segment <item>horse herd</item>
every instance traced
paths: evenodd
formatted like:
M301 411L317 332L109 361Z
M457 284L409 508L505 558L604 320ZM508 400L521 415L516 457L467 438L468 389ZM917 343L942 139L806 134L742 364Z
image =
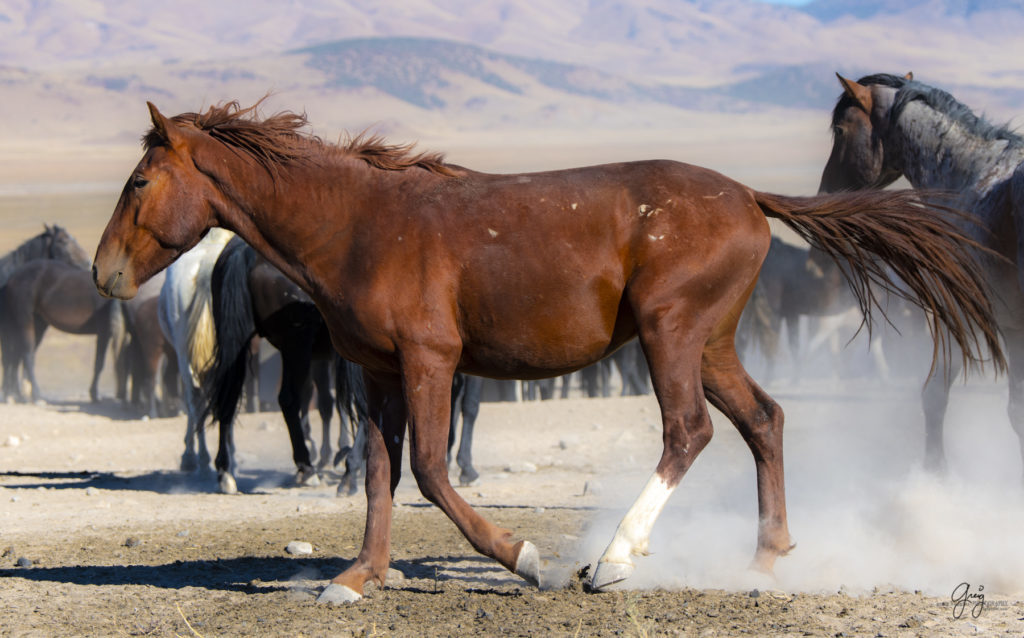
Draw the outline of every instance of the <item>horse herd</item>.
M367 527L359 557L320 596L330 602L359 600L366 580L382 582L387 572L391 498L400 478L399 457L408 430L413 474L423 494L447 513L475 548L533 584L541 578L537 548L480 517L449 485L447 470L459 395L479 393L479 383L460 374L531 380L523 395L554 395L552 379L618 353L624 387L646 392L648 371L663 414L664 450L660 463L591 573L591 587L601 589L628 577L666 500L712 435L705 400L734 422L755 456L760 521L754 566L765 571L790 550L782 467L782 412L738 362L736 341L749 342L758 322L777 333L783 319L793 332L796 316L853 307L866 322L889 295L917 306L933 338L933 366L923 393L927 427L926 466L943 470L942 421L951 382L965 366L985 364L1010 371L1010 421L1024 444L1024 280L1018 261L1024 220L1024 137L988 123L944 92L904 77L872 74L856 82L840 77L843 92L832 115L833 145L816 198L794 198L757 192L706 169L670 162L638 162L523 175L484 175L373 137L335 146L301 132L306 119L288 112L264 119L234 103L168 118L149 104L153 127L144 137L145 156L130 177L97 250L91 274L83 269L83 252L61 229L49 228L6 259L37 243L29 260L8 276L2 292L4 390L19 397L18 360L37 397L31 353L46 326L97 333L97 374L107 342L127 331L137 353L132 369L140 401L153 402L152 378L161 354L176 374L189 418L183 469L210 463L203 437L195 437L207 412L221 427L217 466L221 491L234 491L232 424L259 334L281 351L284 371L280 397L301 482L315 481L319 471L343 458L366 466ZM336 454L328 434L332 370L335 400L344 421L365 423L356 442L340 443ZM74 311L78 324L61 320L44 304L75 299L85 280L105 295ZM766 217L777 217L812 246L810 252L770 240ZM309 438L307 412L315 386L325 429L319 454ZM917 192L879 190L904 175ZM470 462L460 478L476 478Z

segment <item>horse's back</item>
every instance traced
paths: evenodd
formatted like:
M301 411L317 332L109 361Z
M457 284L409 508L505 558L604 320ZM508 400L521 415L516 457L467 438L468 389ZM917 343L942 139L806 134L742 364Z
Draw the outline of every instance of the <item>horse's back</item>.
M378 316L362 308L364 323L395 321L393 315L405 315L403 326L457 326L462 369L472 373L523 378L549 376L580 368L610 353L636 334L637 310L652 314L658 305L708 304L700 309L714 322L729 309L716 302L721 295L737 297L751 286L767 250L770 236L767 220L747 187L707 169L664 160L605 165L547 173L502 176L478 175L461 185L452 184L445 210L424 212L425 221L412 231L392 228L390 243L377 245L373 281L353 297L382 303ZM404 257L411 254L422 256L422 268Z

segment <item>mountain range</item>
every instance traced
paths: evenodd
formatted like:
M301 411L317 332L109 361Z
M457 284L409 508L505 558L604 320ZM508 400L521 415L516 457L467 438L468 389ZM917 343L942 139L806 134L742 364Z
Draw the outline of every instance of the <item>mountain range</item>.
M833 71L855 76L870 72L914 72L917 78L948 90L995 117L1013 117L1024 97L1024 0L815 0L797 8L745 0L532 0L485 2L474 0L248 0L156 2L152 0L8 0L0 9L0 137L15 142L50 136L99 145L137 139L142 99L191 110L224 99L256 100L270 91L272 103L332 113L328 127L349 128L374 123L386 129L416 132L443 127L485 130L492 127L658 127L668 113L693 112L751 114L766 111L830 108L839 91Z

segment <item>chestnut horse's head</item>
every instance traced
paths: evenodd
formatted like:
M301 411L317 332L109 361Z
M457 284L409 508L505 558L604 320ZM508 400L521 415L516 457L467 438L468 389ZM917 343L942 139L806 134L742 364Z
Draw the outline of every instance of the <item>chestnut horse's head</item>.
M822 176L819 191L823 193L866 188L879 188L889 185L901 176L902 172L894 153L886 145L886 135L889 125L889 113L897 90L912 79L912 74L902 77L883 74L864 77L857 83L836 74L844 91L834 110L832 119L833 147Z
M163 116L152 104L148 102L153 128L145 138L146 153L127 181L114 212L101 238L93 264L93 277L100 294L125 299L133 297L139 286L197 243L210 227L216 224L216 210L223 197L212 178L198 169L195 140L201 136L198 130Z

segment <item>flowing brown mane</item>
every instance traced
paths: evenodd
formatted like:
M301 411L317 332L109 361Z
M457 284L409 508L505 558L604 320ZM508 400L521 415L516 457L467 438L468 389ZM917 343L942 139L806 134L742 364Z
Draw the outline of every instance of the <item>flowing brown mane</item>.
M226 145L244 152L269 170L293 161L312 160L319 156L336 153L362 160L378 169L396 171L420 168L439 175L452 176L462 175L461 171L445 163L443 154L435 152L412 153L415 144L388 144L381 136L364 132L352 138L343 146L325 143L320 137L301 131L309 124L305 114L283 111L260 120L258 109L260 102L243 109L236 100L212 106L204 113L182 113L170 119L177 124L190 126L205 132ZM167 142L154 126L141 139L146 150Z

